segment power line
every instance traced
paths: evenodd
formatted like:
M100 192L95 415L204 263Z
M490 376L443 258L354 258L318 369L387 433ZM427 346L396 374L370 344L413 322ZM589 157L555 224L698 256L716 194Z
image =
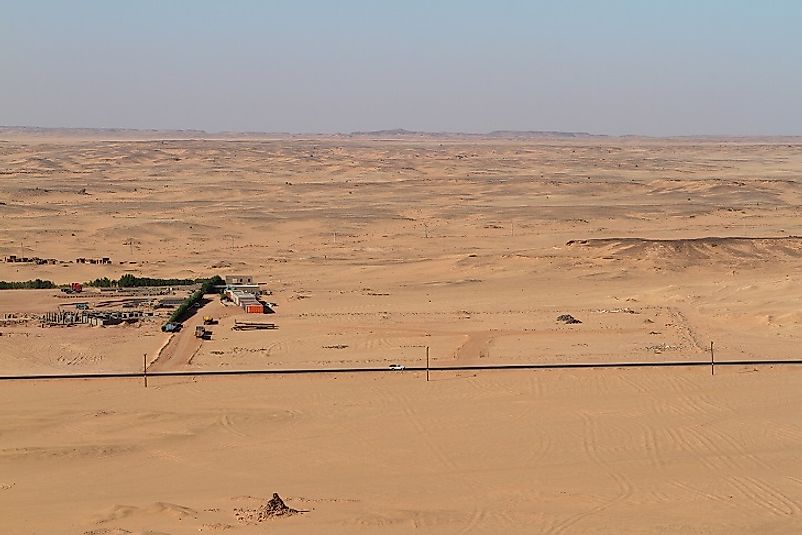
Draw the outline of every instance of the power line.
M648 361L584 363L502 364L462 365L450 366L428 366L429 371L453 372L466 371L572 369L639 368L698 367L711 365L709 360L695 361ZM300 375L323 374L396 373L415 371L426 372L427 366L411 366L401 370L393 370L386 367L342 368L253 369L249 370L197 370L147 371L147 378L160 377L232 376L257 375ZM0 381L51 380L82 379L100 379L143 378L144 371L137 372L109 372L57 374L0 375ZM759 360L742 360L716 361L715 366L761 366L802 365L802 359L773 359Z

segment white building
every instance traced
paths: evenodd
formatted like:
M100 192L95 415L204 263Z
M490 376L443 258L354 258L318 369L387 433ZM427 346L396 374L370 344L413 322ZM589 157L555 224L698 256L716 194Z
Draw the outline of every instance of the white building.
M254 284L252 275L225 275L225 281L226 285L230 286L245 285L252 285Z

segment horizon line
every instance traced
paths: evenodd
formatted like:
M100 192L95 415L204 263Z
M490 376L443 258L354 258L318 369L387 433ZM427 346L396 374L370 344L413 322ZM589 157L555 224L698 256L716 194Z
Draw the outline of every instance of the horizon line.
M411 130L404 128L323 132L308 131L264 130L210 130L195 128L143 128L121 127L67 126L5 125L0 125L0 133L18 130L42 134L59 132L114 133L139 133L154 134L165 133L196 134L212 136L311 136L319 137L326 136L381 136L402 137L406 136L429 137L495 137L499 138L522 137L607 138L642 138L661 139L696 138L721 139L788 138L802 138L802 133L794 134L760 133L750 134L706 133L657 135L636 133L620 134L595 133L584 131L562 130L512 129L497 129L484 132L451 130Z

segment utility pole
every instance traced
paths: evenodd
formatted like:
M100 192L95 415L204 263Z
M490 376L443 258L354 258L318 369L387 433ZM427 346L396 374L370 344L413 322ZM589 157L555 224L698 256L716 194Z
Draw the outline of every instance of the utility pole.
M403 345L399 347L408 348L425 348L426 354L425 352L426 362L426 381L429 382L430 378L430 349L428 345L424 346L425 345Z
M711 367L711 375L714 376L715 374L715 366L713 341L711 341L710 344Z
M146 388L148 387L147 372L147 354L143 354L143 371L144 387Z
M430 349L428 345L426 347L426 381L429 382L430 378L430 367L429 363L430 355Z

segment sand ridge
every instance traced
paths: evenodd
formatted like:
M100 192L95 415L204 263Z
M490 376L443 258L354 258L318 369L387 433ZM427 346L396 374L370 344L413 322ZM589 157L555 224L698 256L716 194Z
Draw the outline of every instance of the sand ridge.
M719 359L801 358L800 267L802 143L793 139L538 138L371 135L224 139L102 139L95 136L20 136L11 132L0 145L0 254L58 259L57 264L0 263L0 280L48 279L60 283L134 275L192 279L216 274L253 274L276 307L271 331L235 331L235 322L251 318L212 295L177 336L159 330L171 309L152 309L136 300L186 297L189 288L144 297L134 292L113 295L92 289L71 298L54 289L0 291L0 374L141 370L144 360L155 370L421 366L427 346L434 365L706 359L713 340ZM797 369L750 367L724 370L711 377L706 369L436 373L430 383L418 372L297 377L153 379L146 391L140 381L3 384L0 401L0 517L13 533L297 533L618 533L792 533L801 529ZM82 300L93 310L138 309L154 313L132 323L106 326L41 327L40 314L73 309ZM256 511L276 492L302 514L254 524L238 520L235 510ZM219 320L209 341L191 336L207 313ZM110 264L78 263L80 257L112 259ZM567 313L582 323L557 321Z

